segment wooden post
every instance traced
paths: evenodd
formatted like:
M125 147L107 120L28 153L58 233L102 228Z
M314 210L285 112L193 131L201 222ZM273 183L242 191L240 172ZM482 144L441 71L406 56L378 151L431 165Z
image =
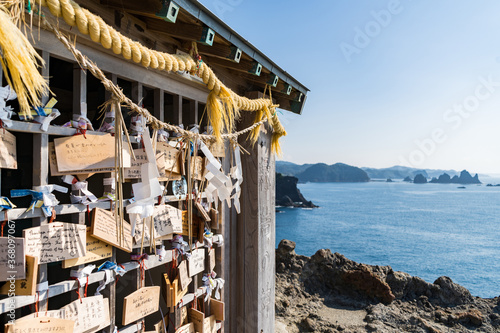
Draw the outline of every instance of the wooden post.
M174 120L174 124L178 125L183 123L182 118L182 105L183 97L180 95L173 95L173 106Z
M165 118L164 110L164 106L165 102L164 101L165 93L163 89L155 89L154 92L154 110L153 115L158 119L163 122Z
M198 112L198 101L194 100L189 100L189 124L187 125L198 124L199 119ZM203 131L200 127L200 133L204 132Z
M236 318L237 332L274 332L275 272L275 163L274 154L270 151L271 141L271 132L263 127L257 142L254 146L242 138L240 143L251 155L241 154L243 175L246 180L242 183L241 206L241 214L237 217L238 240L242 244L233 255L237 256L238 260L237 279L243 282L236 305L231 307L238 309ZM253 118L251 114L245 113L240 124L242 129L252 124ZM232 289L240 287L232 285Z
M48 134L33 134L33 172L32 185L35 186L48 185L49 166L48 164L49 156L48 146L49 138ZM41 73L44 78L49 78L50 54L45 51L41 51L41 56L45 62L45 66L41 68ZM40 284L48 281L48 277L47 264L39 264L38 283ZM46 297L40 298L38 307L39 311L43 311L47 310L48 300L48 291L43 294ZM47 219L43 217L39 218L33 218L33 226L39 226L47 223ZM50 93L48 90L43 93L41 101L43 105L49 101Z
M116 283L109 283L109 301L110 325L107 331L110 333L113 333L116 323ZM103 185L103 193L115 193L114 186L110 184L108 185ZM107 74L108 78L115 84L117 84L117 74ZM116 249L114 246L112 249L112 256L110 260L113 262L117 262L116 253ZM114 184L114 173L106 173L104 178L112 178ZM114 123L115 118L108 117L104 120L109 123ZM111 95L106 89L105 96L106 100L111 99ZM120 110L116 110L116 112L121 112Z

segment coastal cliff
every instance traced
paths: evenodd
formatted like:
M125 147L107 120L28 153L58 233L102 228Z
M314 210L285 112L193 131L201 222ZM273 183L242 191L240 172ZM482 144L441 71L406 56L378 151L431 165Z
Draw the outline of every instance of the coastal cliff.
M295 254L295 242L282 239L276 251L276 332L286 333L307 332L342 332L346 333L363 332L433 332L500 332L500 297L485 299L472 296L468 290L444 276L439 278L433 283L429 283L420 278L401 272L394 271L390 266L374 266L357 263L348 259L339 253L333 253L329 250L320 250L310 257Z
M310 201L306 200L299 190L297 186L298 180L296 177L289 176L285 176L277 172L276 177L276 206L296 207L309 208L313 208L318 207Z

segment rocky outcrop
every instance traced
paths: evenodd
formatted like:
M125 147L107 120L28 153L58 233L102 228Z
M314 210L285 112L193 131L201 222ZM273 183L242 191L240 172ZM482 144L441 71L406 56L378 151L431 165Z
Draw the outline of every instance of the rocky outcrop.
M305 199L301 193L297 186L298 180L296 177L288 176L284 176L278 173L276 175L276 205L279 206L294 207L313 208L318 207L311 202Z
M319 163L311 166L297 175L298 179L302 182L368 182L370 179L365 171L359 168L341 163L337 163L332 165L328 165L323 163Z
M455 283L449 277L440 277L433 284L405 273L395 271L389 266L374 266L357 263L329 250L320 250L310 257L295 254L295 242L282 239L276 251L276 319L287 332L448 332L500 332L500 298L484 299L473 297L467 289Z
M450 184L450 183L457 184L481 184L477 173L473 178L470 174L470 173L465 170L461 171L460 176L456 176L456 175L451 178L448 174L445 173L439 176L439 178L434 178L429 182L433 183Z
M418 184L422 184L427 183L427 181L426 177L425 177L421 174L417 174L414 179L413 182L413 183Z

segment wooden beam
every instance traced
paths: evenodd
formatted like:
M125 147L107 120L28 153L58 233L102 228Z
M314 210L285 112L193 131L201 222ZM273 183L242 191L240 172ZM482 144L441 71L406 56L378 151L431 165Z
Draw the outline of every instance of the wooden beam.
M145 18L146 25L149 31L179 38L192 41L197 41L201 39L203 31L203 27L199 25L182 23L178 22L174 24L172 23L166 22L160 19L149 18Z
M206 61L209 66L218 66L231 69L240 72L250 75L249 72L253 67L253 62L251 61L241 59L239 63L235 63L224 59L221 59L217 57L211 57L206 60ZM252 75L253 79L253 80L266 81L265 79L261 80L259 80L259 76L256 76ZM260 74L263 75L265 74Z
M126 11L130 13L138 14L151 17L156 17L156 13L158 13L162 7L161 1L157 0L149 0L133 1L111 0L101 0L99 4L119 9Z

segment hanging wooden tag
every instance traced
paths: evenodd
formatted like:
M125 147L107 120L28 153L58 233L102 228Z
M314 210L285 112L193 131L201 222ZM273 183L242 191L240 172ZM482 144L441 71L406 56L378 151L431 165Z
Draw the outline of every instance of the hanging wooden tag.
M18 169L17 161L16 138L13 134L4 129L0 133L0 168L11 169Z
M56 310L49 310L41 312L40 313L34 312L30 314L20 318L16 318L16 322L29 319L38 318L41 314L44 317L56 318L65 319L65 313L64 309L60 309Z
M181 235L185 236L189 236L188 212L186 211L182 211L182 231ZM198 232L199 220L204 221L199 217L193 214L192 233L192 237L194 238L198 238Z
M122 241L118 230L119 226L117 226L113 212L95 207L92 218L92 227L91 232L92 236L102 241L112 245L124 251L128 252L132 252L132 244L131 227L129 223L122 219L123 229Z
M188 286L192 280L188 275L186 262L185 260L181 262L178 267L179 273L179 278L180 286L181 290L185 290Z
M102 323L96 328L93 329L86 332L84 333L91 333L98 332L109 326L111 323L110 317L110 313L109 298L103 298L104 319Z
M112 246L92 236L90 227L87 227L86 232L86 255L75 259L70 259L64 260L62 264L62 268L67 268L79 265L81 265L111 257L112 255Z
M224 143L220 142L220 143L213 141L213 142L208 144L208 147L210 151L213 155L215 157L221 157L221 158L225 157L225 152Z
M211 316L204 319L203 326L203 333L217 333L216 326L216 320L214 315L211 315Z
M204 264L205 260L205 252L204 248L199 248L201 249L196 249L191 252L191 256L189 261L188 262L189 272L189 276L191 277L199 273L203 272L205 268Z
M38 271L38 265L39 261L38 257L26 255L26 279L15 280L15 288L16 296L27 295L35 295L36 291ZM6 295L9 293L10 285L9 283L5 283L0 289L0 294Z
M16 237L0 237L0 281L14 280L23 279L26 277L25 267L24 238Z
M182 217L183 219L182 211L170 205L158 205L154 207L153 217L154 221L155 231L158 236L162 236L174 233L180 233L182 229Z
M204 313L193 308L189 308L191 309L188 309L188 318L189 322L193 323L195 331L199 333L203 333L205 315Z
M91 296L78 299L67 305L62 308L65 312L65 319L75 320L74 333L82 333L97 328L105 322L106 318L106 311L102 294L97 296Z
M163 142L158 142L156 148L156 153L163 154L164 160L165 158L164 168L167 175L171 172L175 174L180 174L179 161L179 150L171 146L167 143Z
M195 202L195 206L200 214L201 214L202 218L204 218L204 220L208 222L212 220L211 219L208 213L204 207L203 207L201 203L197 202Z
M209 272L211 272L214 270L216 263L215 253L215 249L212 248L208 250L208 256L207 263L208 261Z
M211 315L214 315L216 320L219 321L224 321L225 315L225 311L224 302L211 298L210 301L210 311Z
M186 325L182 326L175 331L175 333L195 333L195 331L193 323L189 323Z
M76 258L86 255L86 226L72 223L54 222L48 224L23 230L23 235L25 239L25 254L39 257L39 263L42 264L60 261L65 259Z
M59 332L72 333L75 323L73 320L69 320L57 318L43 317L35 317L37 318L32 318L15 322L14 324L5 324L5 332L8 333L35 332Z
M198 180L202 180L204 175L205 164L205 160L204 158L200 156L196 156L195 158L191 159L192 163L191 164L191 174L194 179Z
M166 304L168 308L172 308L174 306L173 299L172 287L171 282L169 278L167 273L164 273L163 275L164 277L163 282L164 290L164 294L166 302Z
M88 178L92 175L96 173L110 172L114 171L114 167L112 168L98 169L94 170L90 170L85 173L79 170L62 172L58 171L57 162L54 143L50 141L48 146L49 150L49 164L50 172L51 176L55 176L72 175L76 176L80 181L84 180Z
M220 228L219 217L218 211L213 208L212 207L209 213L211 220L211 228L214 229L218 230Z
M111 134L101 135L93 135L87 134L86 136L80 135L54 139L55 148L58 171L64 172L78 170L88 170L92 172L97 169L107 169L115 167L115 139ZM124 149L122 154L123 158L123 167L131 167L131 159L128 149Z
M159 306L160 286L152 286L150 287L144 287L130 294L124 298L123 304L122 325L126 325L134 321L138 320L158 311Z

